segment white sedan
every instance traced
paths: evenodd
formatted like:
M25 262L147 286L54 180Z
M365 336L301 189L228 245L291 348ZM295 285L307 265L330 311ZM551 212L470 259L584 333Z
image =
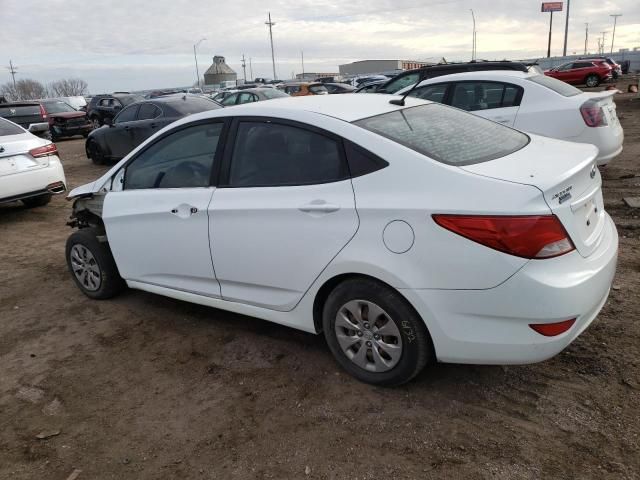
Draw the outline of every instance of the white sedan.
M47 140L37 137L21 127L5 119L0 118L0 204L20 200L26 207L37 207L49 203L52 195L66 192L66 182L63 167L58 157L56 145Z
M595 145L599 151L597 158L598 165L605 165L622 152L623 144L623 130L616 114L616 107L613 101L614 91L595 92L584 92L564 82L532 71L528 73L516 71L480 71L454 74L432 78L421 82L409 95L450 105L519 130L558 139ZM408 92L412 87L407 87L396 94L402 95Z
M409 380L431 361L490 364L517 364L541 361L558 353L588 327L606 301L616 266L618 238L614 224L604 210L596 147L531 136L444 105L408 98L404 107L389 102L399 98L385 95L340 95L276 100L199 113L173 123L140 146L99 179L71 192L76 230L67 240L66 253L71 276L87 297L109 299L125 286L264 319L313 333L323 333L339 364L358 379L378 385L395 385Z

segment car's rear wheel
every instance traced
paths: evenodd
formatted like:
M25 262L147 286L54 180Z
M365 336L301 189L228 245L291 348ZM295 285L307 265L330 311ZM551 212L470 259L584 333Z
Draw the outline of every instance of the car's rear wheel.
M385 285L370 279L356 278L345 281L337 286L329 296L323 308L323 329L329 347L338 362L346 371L363 382L383 386L399 385L410 380L418 374L433 356L433 349L431 340L423 321L407 301L396 291Z
M87 156L90 157L94 164L100 165L105 163L105 156L103 151L99 144L94 140L90 140L87 145Z
M590 88L596 87L600 84L600 80L598 76L594 74L593 74L586 76L585 82L586 86Z
M99 117L93 117L91 120L91 122L94 130L95 129L99 128L103 125L102 124L100 120Z
M66 258L68 267L74 281L83 293L93 299L106 299L111 298L120 292L124 287L124 282L120 276L116 265L107 243L99 241L97 229L93 228L86 228L74 232L68 239L66 243Z
M22 199L23 204L28 208L32 208L47 205L51 201L52 195L50 194L44 194L36 196Z

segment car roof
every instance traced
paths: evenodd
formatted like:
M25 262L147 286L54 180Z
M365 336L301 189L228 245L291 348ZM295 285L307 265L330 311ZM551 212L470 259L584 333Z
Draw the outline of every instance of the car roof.
M0 104L2 107L11 106L29 106L40 105L40 101L34 100L36 101L27 101L9 102Z
M422 81L421 83L427 82L430 83L440 83L448 81L480 78L485 79L504 79L505 77L516 78L527 78L532 76L541 75L536 72L525 72L509 70L489 70L487 71L479 71L454 73L430 78Z
M195 114L188 118L192 120L226 116L236 116L240 115L253 116L272 116L276 117L297 112L309 112L332 117L343 121L350 122L398 110L404 108L388 102L392 99L399 99L397 95L329 95L277 98L266 102L256 102L235 106L231 109L221 109ZM409 96L406 100L407 107L434 103Z

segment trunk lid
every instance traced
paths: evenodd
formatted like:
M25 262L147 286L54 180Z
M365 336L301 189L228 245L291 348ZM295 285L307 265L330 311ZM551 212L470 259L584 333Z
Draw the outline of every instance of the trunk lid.
M4 149L0 154L0 177L13 174L45 167L50 163L48 157L34 158L28 153L31 149L51 143L38 138L28 133L15 135L6 136L0 137L0 145Z
M598 247L605 225L604 207L601 186L601 177L595 161L599 150L591 145L566 142L532 135L530 144L511 155L487 162L461 167L465 170L476 174L516 183L534 186L541 191L547 204L551 210L561 221L579 253L586 258Z

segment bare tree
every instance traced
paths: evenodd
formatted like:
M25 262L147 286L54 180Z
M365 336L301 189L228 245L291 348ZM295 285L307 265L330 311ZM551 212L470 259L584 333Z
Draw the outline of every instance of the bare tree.
M6 97L7 100L29 100L43 98L47 96L47 89L43 84L35 80L29 79L22 79L17 81L15 85L11 82L5 84L0 87L0 94Z
M88 89L88 85L86 81L78 78L68 78L59 80L49 83L48 89L51 96L59 97L72 96L85 95Z

